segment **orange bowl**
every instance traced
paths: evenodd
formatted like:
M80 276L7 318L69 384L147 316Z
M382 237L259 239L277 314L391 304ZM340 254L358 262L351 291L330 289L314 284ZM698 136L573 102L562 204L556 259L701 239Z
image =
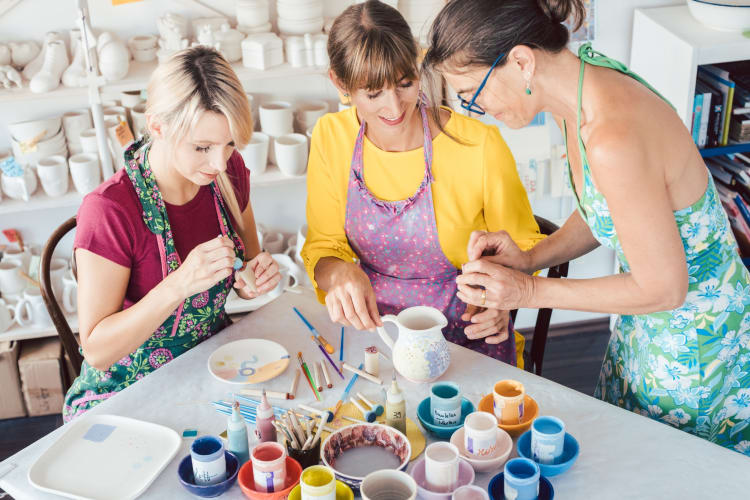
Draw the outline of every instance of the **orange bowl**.
M524 413L520 423L516 424L505 424L498 422L498 427L504 430L513 437L517 437L529 429L533 421L539 414L539 407L535 400L527 394L524 395ZM490 413L494 415L493 400L493 394L488 394L482 398L478 406L478 411L482 411Z
M241 468L238 475L238 482L242 491L246 497L252 500L283 500L287 498L294 487L299 484L302 468L300 464L293 458L286 456L286 481L284 489L279 491L270 493L257 491L255 488L252 463L251 461L246 462Z

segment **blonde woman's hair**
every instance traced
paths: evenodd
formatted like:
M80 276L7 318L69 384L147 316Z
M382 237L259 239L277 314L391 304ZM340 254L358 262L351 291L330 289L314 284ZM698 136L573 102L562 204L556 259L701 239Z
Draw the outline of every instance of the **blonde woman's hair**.
M221 113L228 120L231 136L237 149L242 149L250 140L253 128L252 116L248 100L240 81L228 62L215 49L199 46L177 52L167 61L159 65L151 76L147 91L146 114L157 117L167 127L163 130L166 141L173 147L183 138L187 137L205 111ZM241 211L232 184L225 170L217 178L217 183L224 199L239 229L243 229Z

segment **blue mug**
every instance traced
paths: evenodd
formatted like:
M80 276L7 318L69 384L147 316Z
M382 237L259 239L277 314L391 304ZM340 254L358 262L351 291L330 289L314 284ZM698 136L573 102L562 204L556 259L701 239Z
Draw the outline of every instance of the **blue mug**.
M551 416L542 416L534 420L531 427L531 456L534 461L543 464L555 464L563 453L565 433L565 427L563 422L559 418Z
M461 397L458 384L451 382L440 382L432 385L430 396L430 404L433 421L435 425L447 426L460 424L461 418Z
M204 436L195 439L191 445L190 451L195 483L197 485L210 485L220 483L226 479L226 462L224 450L224 445L220 438L212 436Z
M505 498L519 500L537 500L539 493L540 471L539 467L534 461L524 458L516 458L506 462L504 469L504 494Z

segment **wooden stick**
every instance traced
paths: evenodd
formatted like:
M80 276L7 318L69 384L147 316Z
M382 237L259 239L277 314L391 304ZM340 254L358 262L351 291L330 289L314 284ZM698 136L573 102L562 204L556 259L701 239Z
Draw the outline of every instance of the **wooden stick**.
M317 442L320 438L320 436L325 427L323 420L324 417L321 416L321 419L318 426L318 429L312 442L310 445L310 448L314 448Z
M265 391L266 396L271 399L279 399L288 400L294 398L290 394L285 392L271 391ZM241 389L238 393L249 396L260 397L263 395L263 390L257 389Z
M289 391L289 395L292 397L289 399L293 399L295 397L297 388L301 373L298 369L297 371L296 369L295 374Z
M326 383L326 384L329 389L333 387L333 384L331 383L329 374L326 365L321 361L320 363L321 367Z
M294 431L299 438L301 445L306 441L306 435L302 429L298 419L295 413L291 411L288 411L287 414L289 417Z
M314 364L315 380L316 386L319 392L323 390L323 386L321 373L320 364L319 362L315 362Z
M379 378L368 373L364 371L354 367L345 362L343 364L343 368L356 374L370 381L379 385L383 385L383 381Z
M298 449L301 449L301 445L295 433L291 431L287 425L283 422L278 423L283 429L285 433L290 438L292 442L294 447Z
M357 423L369 423L364 420L359 419L347 416L342 416L341 418L346 420L349 421Z
M285 427L284 427L278 422L274 420L272 423L277 430L279 432L286 436L285 437L284 439L289 441L290 445L294 447L294 440L291 435Z

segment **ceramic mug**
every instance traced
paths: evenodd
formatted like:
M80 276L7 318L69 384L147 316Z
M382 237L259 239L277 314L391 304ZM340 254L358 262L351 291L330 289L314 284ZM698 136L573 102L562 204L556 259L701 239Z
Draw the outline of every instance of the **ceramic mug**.
M286 450L283 445L277 442L263 442L253 448L251 455L252 468L256 491L260 492L271 493L279 491L284 488L286 479Z
M133 129L132 130L134 135L136 139L140 139L144 134L147 130L147 125L145 115L145 103L141 103L130 109L130 110Z
M63 280L65 275L68 270L68 263L65 259L57 258L53 258L50 262L50 281L52 286L52 290L57 301L60 302L63 294Z
M44 192L50 197L58 197L66 194L69 188L69 177L67 160L64 156L58 155L40 159L37 165L37 173L41 182Z
M426 447L425 454L425 479L428 486L431 491L441 493L451 492L455 487L458 481L460 456L457 447L450 443L446 442L435 442Z
M28 272L31 260L31 251L29 246L25 246L23 250L13 247L6 248L3 252L1 262L5 263L8 262L13 262L18 264L21 270Z
M298 125L300 130L305 131L315 125L318 119L328 113L328 104L322 100L314 100L310 101L302 101L297 106L296 116Z
M464 422L464 445L467 452L474 457L482 457L484 458L492 456L495 452L497 444L497 419L492 413L478 411L468 415Z
M278 137L284 135L293 133L293 109L291 103L284 101L275 101L259 105L259 112L262 131L272 137Z
M73 111L63 114L62 121L64 132L69 145L76 145L80 146L80 136L81 132L90 128L93 127L93 124L90 112L87 110L80 110L78 111Z
M0 298L0 333L6 331L15 321L15 308L7 304L4 299Z
M275 162L283 174L287 176L297 176L302 175L305 171L307 166L308 152L308 146L307 137L301 134L293 133L274 138Z
M195 482L198 485L208 485L220 483L226 479L226 463L224 445L222 441L218 437L210 436L203 436L194 440L190 448L191 459Z
M396 470L381 470L368 474L361 483L360 490L361 495L364 500L414 500L417 495L417 485L414 479L410 475L405 472Z
M101 177L101 171L98 156L92 153L84 153L72 156L69 160L69 166L73 183L76 189L81 195L85 195L94 190L99 185Z
M556 417L550 416L542 416L536 418L532 424L531 429L531 451L532 457L536 462L544 464L554 464L563 453L565 433L565 426L562 420Z
M45 304L41 292L37 287L31 287L24 290L21 300L16 304L15 313L16 322L21 326L49 327L54 326Z
M72 269L68 269L62 279L63 288L62 295L62 305L66 312L73 313L77 311L77 282L73 274Z
M516 424L520 423L524 413L524 404L525 390L523 384L514 380L501 380L494 385L493 394L493 408L495 416L504 424Z
M279 266L280 270L285 270L293 282L288 286L295 287L304 283L304 279L307 275L304 269L300 266L289 256L285 254L272 254L272 256Z
M120 100L123 107L129 109L134 107L143 102L141 95L141 90L129 90L120 92Z
M320 465L315 465L305 469L300 477L301 495L302 500L336 500L336 481L334 472L328 467Z
M249 169L252 175L259 175L265 172L268 164L269 142L270 139L268 135L261 132L254 132L248 144L240 153L244 161L245 166Z
M278 254L282 252L284 248L284 235L279 232L272 232L265 235L264 240L263 247L268 253L273 254Z
M459 386L453 382L439 382L432 385L430 391L430 404L432 417L435 424L445 426L458 424L461 419L461 396Z
M489 500L490 498L487 491L483 488L476 485L463 485L455 490L452 496L452 500Z
M98 153L98 145L95 128L89 128L82 130L79 134L79 142L84 153Z
M519 500L537 500L539 491L540 470L537 464L530 459L522 458L514 458L505 463L504 470L504 497Z
M2 187L2 191L10 198L23 200L28 202L36 190L38 185L37 179L34 171L31 167L27 166L23 168L23 174L19 176L10 176L3 172L0 183Z
M0 264L0 291L4 297L20 294L25 289L28 284L25 278L21 275L22 267L21 263L14 261L6 261L4 257Z

